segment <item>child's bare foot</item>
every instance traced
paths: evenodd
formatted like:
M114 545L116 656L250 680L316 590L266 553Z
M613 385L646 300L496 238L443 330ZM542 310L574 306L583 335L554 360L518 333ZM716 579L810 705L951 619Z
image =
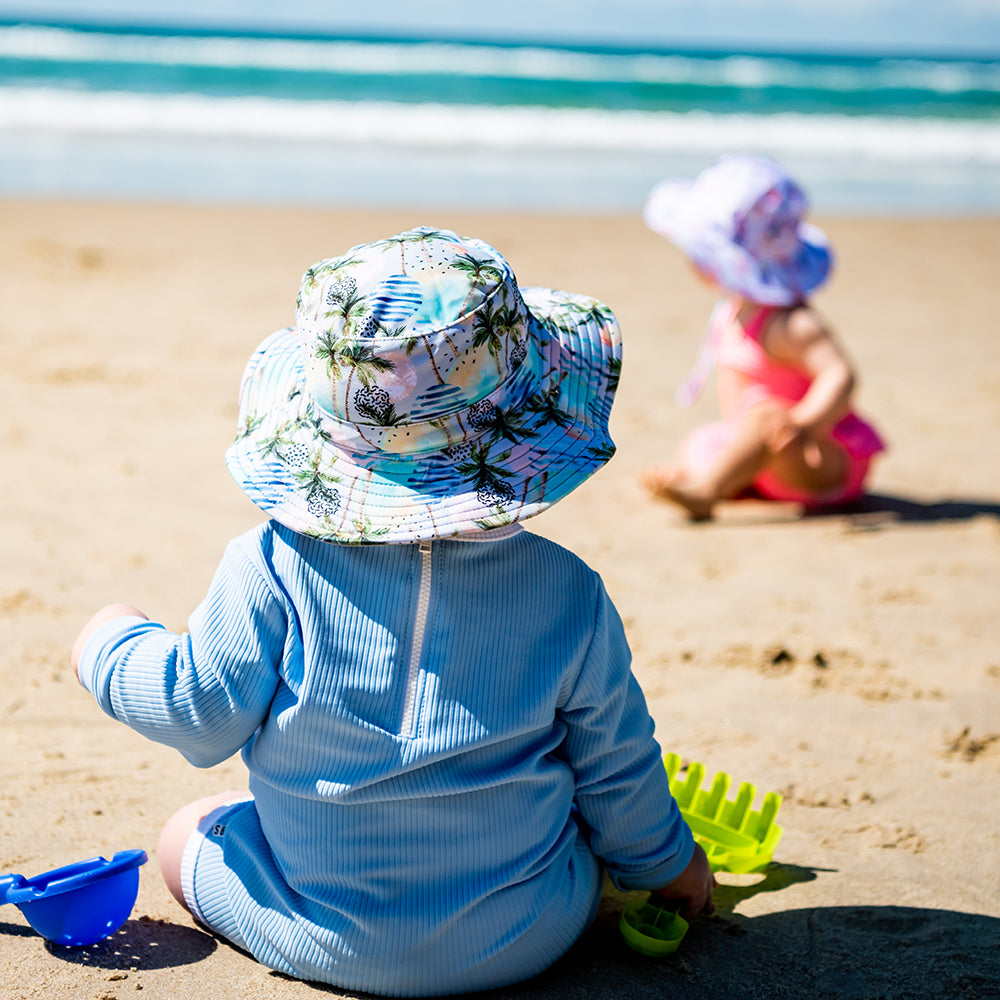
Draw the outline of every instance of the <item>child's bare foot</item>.
M645 470L641 475L641 482L654 496L672 501L685 508L690 519L694 521L703 521L711 518L714 504L714 500L708 498L702 494L684 478L681 473L667 467L655 467Z

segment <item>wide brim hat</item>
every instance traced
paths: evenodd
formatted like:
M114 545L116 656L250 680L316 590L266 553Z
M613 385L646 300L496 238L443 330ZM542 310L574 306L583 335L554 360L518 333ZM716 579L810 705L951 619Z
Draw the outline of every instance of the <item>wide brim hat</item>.
M239 433L226 455L228 470L251 500L273 519L300 533L334 543L411 542L488 530L534 516L568 494L608 461L614 451L607 424L620 369L620 332L612 311L595 299L551 289L519 289L507 261L488 244L447 231L423 228L353 248L341 257L321 261L304 274L293 327L271 334L250 358L241 383Z
M832 250L823 231L804 219L808 206L805 193L780 165L771 159L747 154L733 154L722 157L693 180L670 178L660 182L649 192L642 215L648 227L677 245L696 266L726 290L765 305L788 306L801 302L827 280L833 264Z

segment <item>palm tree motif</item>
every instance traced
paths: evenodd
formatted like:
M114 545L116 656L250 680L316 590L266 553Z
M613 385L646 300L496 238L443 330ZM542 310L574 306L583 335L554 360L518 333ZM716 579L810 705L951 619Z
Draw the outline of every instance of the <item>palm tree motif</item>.
M497 308L494 322L500 334L513 344L511 351L511 357L514 364L518 364L526 356L527 346L524 340L524 323L521 312L514 306L505 304Z
M300 289L300 293L308 294L314 290L317 284L329 274L333 274L363 259L365 255L366 247L359 246L350 251L337 257L323 260L309 268L304 274Z
M486 345L489 352L494 358L499 358L504 346L503 334L507 331L504 325L505 318L500 310L488 299L476 313L474 322L473 347L479 347Z
M496 528L508 526L515 523L518 519L515 512L498 511L497 513L485 518L474 519L474 523L480 528L485 531Z
M358 545L376 541L389 533L389 526L377 528L372 528L370 518L360 517L353 522L354 536L347 538L339 539L343 544Z
M490 449L488 445L472 445L469 461L458 464L457 470L476 486L477 498L484 506L500 506L513 500L515 495L511 486L502 480L512 478L514 474L510 471L495 463L507 461L512 453L509 449L491 461Z
M483 399L469 407L469 422L475 430L491 432L493 443L503 438L515 444L525 439L537 437L537 433L533 428L526 425L527 413L511 418L507 412L499 408L490 400Z
M244 417L237 429L236 441L251 435L264 423L266 416L257 412L248 412Z
M348 367L356 374L363 385L372 385L376 380L376 374L393 370L396 365L393 361L376 353L373 348L346 340L342 340L338 346L337 354L339 363Z
M365 300L356 294L356 283L352 277L348 276L339 280L327 294L327 304L332 307L323 314L323 318L330 320L338 317L342 318L345 331L355 319L355 315L365 306ZM342 378L342 363L351 366L352 362L343 346L345 342L344 338L338 338L333 329L326 328L318 336L318 343L314 353L316 357L325 362L331 379L338 380Z
M307 508L312 515L319 518L326 518L335 514L341 505L340 492L330 484L339 482L338 477L325 474L319 469L319 453L317 453L315 466L294 472L293 477L306 494Z
M269 460L275 457L283 459L288 451L293 445L293 438L297 429L303 424L303 420L289 420L276 427L268 437L261 442L258 453L262 459Z
M610 394L617 392L619 386L622 363L620 358L611 358L609 362L607 377L607 392Z
M386 239L385 244L397 244L399 248L401 273L406 274L405 251L405 245L409 243L421 243L433 239L440 239L445 238L441 230L428 229L418 229Z
M459 315L464 315L474 291L486 283L486 278L495 285L503 283L505 279L505 275L502 269L492 262L474 257L470 254L464 253L458 255L450 261L450 265L453 269L466 273L469 277L471 288L459 311Z
M335 370L339 378L342 366L348 369L345 390L345 417L350 420L351 384L355 374L364 387L369 387L376 381L378 373L391 371L395 366L393 361L377 354L373 348L345 339L333 345L335 353L335 360L331 359L330 368Z
M355 489L359 482L359 478L352 478L349 485L346 499L344 503L341 518L336 530L339 536L344 533L351 502ZM370 485L372 475L372 469L366 468L364 472L364 490Z
M342 318L344 329L348 329L356 319L356 314L364 309L366 305L366 298L356 293L356 283L351 279L342 279L352 284L346 284L343 291L331 301L326 301L331 308L322 315L327 319Z
M297 307L301 307L303 295L308 295L313 291L321 279L322 275L329 269L329 264L321 263L308 268L304 274L300 287L297 302Z
M340 379L341 373L338 348L340 341L334 336L334 331L329 329L323 331L318 338L318 345L315 351L315 356L325 362L331 379Z
M540 485L538 491L537 502L543 502L546 493L547 483L549 474L547 470L543 470L540 475ZM528 490L531 477L526 477L522 494L521 502L523 506L527 504Z
M473 346L478 347L486 345L491 355L499 361L504 349L509 347L509 361L516 366L523 360L527 353L527 346L524 339L524 325L521 314L516 307L502 303L496 304L492 299L484 302L475 314L474 327Z
M526 409L538 417L538 423L552 423L564 428L570 425L572 421L568 414L563 411L560 406L561 386L557 384L531 397L526 404Z
M427 338L419 336L412 336L401 340L401 346L404 352L408 357L411 356L418 346L423 346L425 350L437 381L439 385L445 385L445 380L438 367L431 347L427 341ZM449 343L452 348L453 353L457 358L457 350L449 339Z
M588 449L588 454L598 462L605 464L613 457L616 452L616 446L609 442L598 447L593 447Z

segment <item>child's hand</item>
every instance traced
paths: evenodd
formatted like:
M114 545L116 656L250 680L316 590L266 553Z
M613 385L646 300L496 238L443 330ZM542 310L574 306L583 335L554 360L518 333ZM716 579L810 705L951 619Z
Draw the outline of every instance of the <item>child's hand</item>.
M795 447L801 450L802 458L806 465L812 468L819 468L822 463L822 453L818 443L812 435L809 429L797 422L787 410L775 416L767 430L767 448L773 456Z
M773 456L779 454L797 443L802 444L806 437L805 429L795 422L787 410L779 409L771 416L766 426L766 441L768 449Z
M700 914L711 915L714 911L713 893L717 883L711 871L705 851L696 843L694 853L686 868L674 881L663 887L652 890L652 894L667 899L684 901L679 914L688 922Z
M117 617L128 616L147 617L144 613L130 605L118 603L106 606L92 616L80 632L74 643L71 653L71 664L75 675L79 680L78 668L83 649L88 639L101 625Z

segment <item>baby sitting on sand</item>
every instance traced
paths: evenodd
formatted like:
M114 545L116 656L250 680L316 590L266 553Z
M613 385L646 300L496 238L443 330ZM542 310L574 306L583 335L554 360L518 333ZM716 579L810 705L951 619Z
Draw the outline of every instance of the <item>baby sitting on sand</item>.
M722 421L700 427L681 444L674 464L646 470L643 481L653 494L680 504L694 521L710 518L716 502L751 491L770 500L796 501L812 508L841 503L860 497L874 457L886 447L876 430L851 409L856 376L852 365L827 323L809 306L807 296L827 279L832 257L823 232L803 220L807 203L801 188L775 161L736 153L722 158L691 181L671 179L658 183L647 199L643 217L650 228L677 244L703 280L720 289L724 297L713 312L696 368L677 392L679 405L690 406L714 366Z
M644 698L633 676L623 625L598 576L574 555L519 525L584 483L614 452L606 429L621 356L618 326L610 309L591 298L543 289L519 289L507 261L485 242L420 228L358 247L307 270L300 288L295 327L269 336L252 356L242 381L239 437L226 454L230 473L270 520L230 543L207 593L184 634L174 634L128 605L110 605L87 622L72 651L80 680L108 714L206 768L242 751L250 788L185 805L164 827L157 856L170 892L203 923L270 967L294 976L378 994L421 996L494 988L531 977L565 953L595 917L605 870L622 889L649 889L682 902L685 917L711 911L714 879L673 799Z

